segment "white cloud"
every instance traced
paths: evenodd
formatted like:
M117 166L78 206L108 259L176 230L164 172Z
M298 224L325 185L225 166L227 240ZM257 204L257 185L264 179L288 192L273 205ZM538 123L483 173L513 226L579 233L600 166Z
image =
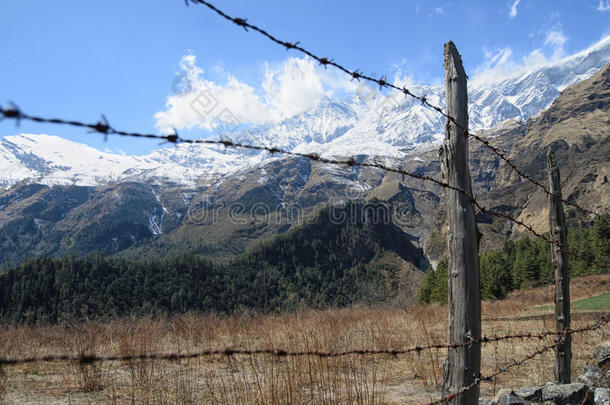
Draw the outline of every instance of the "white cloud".
M610 11L610 0L599 0L599 4L597 8L597 10L602 12L609 11Z
M494 53L490 51L485 51L486 63L488 67L492 67L500 65L504 65L509 59L512 55L513 51L510 47L500 49Z
M567 39L561 31L552 31L554 30L547 32L545 39L545 45L549 45L557 47L563 47L563 46L567 40Z
M259 124L277 121L304 111L314 106L325 96L332 96L335 91L354 91L357 85L336 72L328 71L319 67L310 58L290 58L274 70L267 65L265 76L257 90L228 73L226 83L222 84L204 78L204 72L196 63L196 55L189 54L183 57L180 63L180 75L183 79L183 85L176 89L176 94L170 95L166 102L166 109L155 114L156 124L162 130L169 133L175 128L182 129L198 128L212 129L221 124L236 121L248 124ZM222 69L214 69L218 73Z
M503 78L508 77L518 68L517 63L511 58L514 51L509 47L491 50L487 49L483 49L485 57L485 62L479 67L475 71L472 81L474 85L481 84L492 83Z
M444 14L444 10L443 7L436 7L434 10L436 14Z
M516 17L518 13L517 8L521 0L515 0L511 6L509 14L510 18L512 18Z
M481 66L476 69L472 81L473 85L481 85L490 84L509 77L522 73L531 71L549 63L559 60L565 56L564 46L567 40L566 36L560 31L552 30L545 33L544 47L535 49L519 60L515 60L512 49L510 47L495 49L494 50L484 49L485 61Z
M567 39L564 34L560 31L550 30L552 31L547 32L544 45L552 47L554 50L552 59L557 59L561 58L565 56L564 45L566 43Z
M265 96L266 103L270 111L274 118L279 119L297 114L308 108L313 106L324 96L329 94L324 88L315 66L311 60L292 58L283 64L279 70L271 70L267 69L262 86Z

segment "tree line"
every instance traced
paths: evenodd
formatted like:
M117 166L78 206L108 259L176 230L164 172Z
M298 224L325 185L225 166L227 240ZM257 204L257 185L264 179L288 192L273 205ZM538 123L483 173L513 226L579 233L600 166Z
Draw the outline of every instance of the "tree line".
M480 274L481 296L483 300L503 299L513 290L527 288L554 283L554 269L551 262L551 256L549 244L543 240L539 239L522 238L516 241L507 240L501 250L480 254ZM596 221L592 227L576 227L568 229L568 245L570 250L575 252L584 259L568 256L569 271L572 277L603 273L603 269L588 262L593 262L610 265L610 215L605 215L605 221ZM447 302L448 272L447 258L439 262L435 270L428 271L418 295L418 300L423 303L438 302Z

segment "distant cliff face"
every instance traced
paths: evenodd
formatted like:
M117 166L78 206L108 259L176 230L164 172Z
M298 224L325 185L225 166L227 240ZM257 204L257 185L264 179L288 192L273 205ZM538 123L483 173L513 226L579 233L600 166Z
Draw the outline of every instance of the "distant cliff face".
M546 165L545 158L547 149L551 148L555 152L561 172L562 192L564 197L596 212L607 212L610 207L610 63L590 78L567 88L553 103L550 108L526 123L524 127L524 135L517 140L511 151L510 157L521 167L547 184ZM541 193L533 191L531 186L516 187L515 198L523 200L523 208L519 218L533 224L539 231L548 231L548 197ZM498 187L509 186L517 181L516 176L505 167L501 167L498 179ZM585 220L589 217L570 207L564 207L570 218Z

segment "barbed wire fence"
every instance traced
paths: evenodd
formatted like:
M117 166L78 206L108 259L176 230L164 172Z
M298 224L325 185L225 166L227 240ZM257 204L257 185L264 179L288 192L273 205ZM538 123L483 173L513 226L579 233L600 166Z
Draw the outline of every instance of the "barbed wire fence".
M327 358L357 355L383 355L396 356L428 350L450 350L479 344L496 343L503 341L537 339L541 341L550 336L556 337L554 343L545 345L524 357L513 361L488 375L475 377L474 382L427 405L435 405L445 403L468 392L483 382L491 382L498 376L533 359L538 356L561 345L571 335L597 330L607 325L610 319L606 316L591 324L580 328L568 328L561 332L549 330L537 333L524 333L485 337L447 344L435 344L399 349L356 349L338 352L328 351L292 351L284 349L257 349L223 348L190 353L164 353L102 356L86 354L74 355L67 354L36 356L21 358L0 358L0 367L42 362L69 361L84 364L99 362L142 360L176 360L212 356L267 355L278 357L289 357L312 356ZM24 112L11 102L6 108L0 105L0 119L12 119L18 125L23 120L46 124L65 125L87 129L91 132L102 134L105 138L112 135L145 139L154 139L173 144L195 144L216 145L292 156L326 164L350 167L368 167L431 183L437 186L455 191L467 197L474 207L482 213L506 220L523 228L536 237L552 245L557 245L562 252L605 270L609 268L608 264L595 262L563 246L559 242L535 230L533 226L508 214L487 208L472 195L466 191L433 177L390 166L374 161L361 160L355 157L340 159L325 157L317 153L303 153L272 146L248 144L227 139L188 139L180 136L176 130L171 134L158 134L125 131L113 128L104 115L99 122L89 123L83 121L43 117ZM232 17L205 0L185 0L186 4L202 4L225 19L245 29L255 31L288 50L294 50L306 55L325 67L331 66L348 75L355 80L362 80L376 84L381 89L385 88L397 91L422 103L462 130L465 136L473 139L494 154L522 179L542 190L548 196L557 198L566 204L605 223L610 224L601 214L560 196L520 168L499 148L493 145L486 139L471 132L438 106L431 103L426 96L417 95L407 88L388 82L384 75L378 78L364 74L358 69L349 69L327 57L321 57L301 46L299 42L282 41L263 29L242 18Z
M479 385L483 382L491 382L497 377L502 374L508 373L512 369L520 366L540 355L553 349L560 346L567 338L569 336L587 331L591 331L599 328L604 324L608 322L608 318L603 318L593 324L579 329L574 329L566 328L563 333L560 334L554 343L545 345L520 359L515 359L509 362L506 366L498 368L492 373L488 375L475 378L473 382L459 390L448 394L440 399L432 402L427 403L424 405L437 405L446 403L460 396L465 394L475 387Z
M519 340L524 341L537 340L541 342L548 337L555 337L555 341L551 344L546 344L525 356L519 359L513 359L502 367L498 367L490 374L483 376L479 376L470 384L435 401L425 403L421 405L436 405L445 403L466 393L483 382L492 382L497 377L508 372L512 369L520 366L540 355L553 349L562 344L568 336L598 330L606 326L610 321L610 317L604 316L594 322L579 328L568 328L561 332L548 330L537 333L521 333L502 335L484 336L480 338L449 344L437 343L400 349L355 349L343 351L324 351L320 350L302 351L293 351L282 349L243 349L230 347L193 352L150 353L130 355L108 355L104 356L84 353L78 355L64 354L35 356L19 358L0 358L0 370L6 366L13 366L44 362L73 362L83 365L101 362L157 361L176 361L207 357L222 356L227 357L261 355L269 355L280 358L312 356L322 358L333 358L351 356L366 356L385 355L395 357L411 353L420 353L427 350L448 350L480 344L485 345L505 341Z
M176 360L219 355L228 356L269 354L278 357L292 357L311 356L325 358L355 355L386 355L397 356L412 353L420 353L427 350L453 349L470 346L474 344L486 344L514 340L536 340L541 341L550 336L563 337L564 333L547 330L537 333L521 333L501 335L484 336L480 338L470 339L464 342L456 342L451 344L435 343L427 345L418 345L403 349L355 349L343 351L323 351L319 350L305 351L292 351L281 349L244 349L227 347L222 349L215 349L189 353L153 353L134 355L121 355L101 356L84 354L76 355L65 354L36 356L21 358L0 358L0 365L17 365L40 362L73 361L84 363L137 360ZM567 334L574 334L596 330L610 322L610 317L602 317L598 320L584 327L568 330Z

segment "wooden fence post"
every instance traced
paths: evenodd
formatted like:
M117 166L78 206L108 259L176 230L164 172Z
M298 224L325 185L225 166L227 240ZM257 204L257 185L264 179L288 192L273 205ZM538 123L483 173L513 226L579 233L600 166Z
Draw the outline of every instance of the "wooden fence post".
M448 222L449 310L448 318L449 322L448 340L450 344L456 342L466 342L472 339L480 338L481 332L480 292L478 247L479 233L477 228L474 207L470 199L462 193L449 189L445 189L445 198ZM441 166L444 179L451 186L459 188L472 196L472 189L468 163L469 149L467 136L463 131L468 129L468 112L467 77L463 68L461 58L454 44L450 40L444 48L445 88L447 108L447 114L455 119L461 128L447 119L445 126L445 138L441 153ZM474 382L480 375L481 347L479 343L449 350L444 372L443 395L454 393ZM450 400L449 404L478 404L479 386L476 385L464 394Z
M561 199L560 173L551 149L549 147L547 155L547 164L550 187L550 192L556 196L549 195L549 223L551 240L559 242L551 244L551 257L555 272L555 305L556 331L563 333L565 329L570 327L571 318L570 313L570 280L565 249L567 249L567 231ZM556 382L566 384L571 382L571 359L572 355L571 344L571 336L567 335L563 343L555 348L556 359L554 369Z

